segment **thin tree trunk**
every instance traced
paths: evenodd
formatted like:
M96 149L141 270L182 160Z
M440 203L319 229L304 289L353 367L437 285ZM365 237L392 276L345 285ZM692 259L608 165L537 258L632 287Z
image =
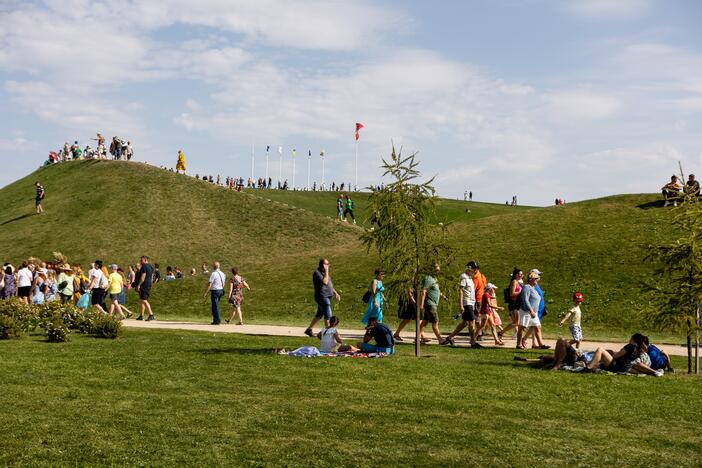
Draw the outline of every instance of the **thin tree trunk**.
M688 317L687 322L687 373L692 375L692 322Z
M700 337L700 305L698 302L696 309L696 318L695 341L695 374L699 376L699 359Z

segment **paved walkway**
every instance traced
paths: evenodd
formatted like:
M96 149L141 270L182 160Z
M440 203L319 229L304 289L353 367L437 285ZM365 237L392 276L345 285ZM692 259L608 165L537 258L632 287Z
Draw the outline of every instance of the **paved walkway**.
M192 322L158 321L147 322L130 319L122 322L125 327L131 328L184 330L266 336L303 337L305 328L301 327L266 325L212 325ZM581 348L586 351L601 347L617 350L623 347L622 343L584 341ZM663 345L658 347L670 355L687 356L685 346ZM352 340L361 340L364 330L340 329L339 332L342 338ZM401 335L405 343L412 344L414 339L414 328L409 332L402 332ZM468 337L461 336L456 339L457 346L468 346ZM514 348L515 341L509 338L505 338L505 348ZM481 341L484 347L494 347L492 339ZM555 340L546 339L545 343L551 346L555 346ZM428 344L437 344L435 340Z

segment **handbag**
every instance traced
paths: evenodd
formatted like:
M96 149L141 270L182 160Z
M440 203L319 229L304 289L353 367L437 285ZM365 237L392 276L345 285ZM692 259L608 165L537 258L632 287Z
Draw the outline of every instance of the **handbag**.
M368 303L370 299L371 295L371 294L370 290L368 290L363 294L362 299L362 300L364 303Z
M76 307L84 310L88 308L89 306L90 295L86 293L86 294L81 295L79 299L76 304Z

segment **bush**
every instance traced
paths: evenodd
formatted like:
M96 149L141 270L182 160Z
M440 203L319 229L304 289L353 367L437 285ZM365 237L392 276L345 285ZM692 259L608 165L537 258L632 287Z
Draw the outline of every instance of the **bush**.
M98 312L92 320L92 325L90 333L99 338L105 338L114 339L118 337L121 332L121 322L115 318L111 316L99 313Z
M4 339L17 338L20 336L22 331L13 317L6 315L0 315L0 339Z
M87 310L80 312L79 308L79 313L74 322L75 328L79 333L84 334L88 334L92 333L92 331L95 319L101 314L92 308L87 309Z
M40 316L39 309L35 306L31 304L26 304L15 298L8 300L0 300L0 316L8 317L12 319L16 328L21 332L25 333L35 330L40 323Z
M68 341L70 331L67 325L65 324L61 315L57 314L52 317L47 317L43 322L43 326L46 331L46 335L49 342L63 342Z

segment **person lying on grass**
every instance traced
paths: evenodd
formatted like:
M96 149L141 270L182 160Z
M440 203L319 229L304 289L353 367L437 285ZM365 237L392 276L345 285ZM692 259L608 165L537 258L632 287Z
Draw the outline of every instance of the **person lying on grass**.
M659 377L663 376L663 370L655 370L651 368L651 360L647 352L648 347L645 341L646 337L639 333L635 333L631 338L629 343L623 347L620 351L613 353L600 347L595 352L593 359L586 367L586 371L595 371L601 368L607 371L618 373L629 373L636 374L640 373Z
M514 360L526 362L535 367L549 369L556 371L559 370L565 366L574 367L577 361L585 361L584 357L578 354L577 350L572 346L568 340L559 337L556 343L553 355L544 355L531 359L515 356Z
M358 346L362 352L371 353L381 353L394 354L394 341L393 334L387 325L378 322L377 317L370 317L368 320L368 325L366 328L366 332L362 342ZM375 344L371 344L371 341L375 341Z
M329 326L321 330L317 336L321 339L320 350L323 353L346 352L357 352L359 348L344 343L340 336L336 327L338 326L339 320L337 316L331 316L329 320Z

